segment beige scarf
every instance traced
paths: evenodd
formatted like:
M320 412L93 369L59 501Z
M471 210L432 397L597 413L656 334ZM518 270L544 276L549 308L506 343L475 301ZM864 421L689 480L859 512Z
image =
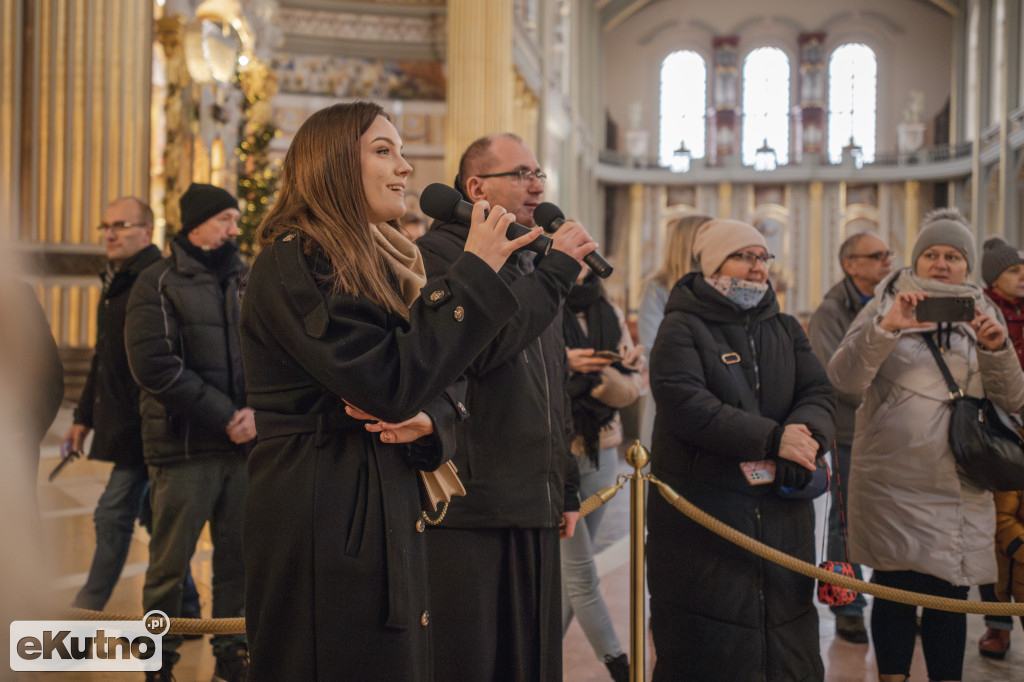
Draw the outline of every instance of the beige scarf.
M371 224L374 239L399 282L404 301L410 306L418 297L422 288L426 283L425 270L420 251L407 237L387 223L377 225ZM447 506L453 496L465 496L466 491L458 475L456 465L449 460L433 472L419 471L422 484L421 489L421 501L424 511L429 510L436 511L439 503L444 503L444 508L438 519L432 519L423 513L422 518L432 525L437 525L442 521L447 511Z
M416 246L397 229L386 223L371 224L371 230L375 241L396 278L404 301L408 307L419 297L421 288L426 284L425 270L421 254Z

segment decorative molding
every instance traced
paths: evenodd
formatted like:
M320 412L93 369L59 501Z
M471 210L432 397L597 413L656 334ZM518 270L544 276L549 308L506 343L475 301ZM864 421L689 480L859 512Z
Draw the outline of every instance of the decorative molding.
M289 8L282 8L278 16L278 24L287 36L319 37L359 42L372 42L383 41L390 42L436 44L444 42L445 21L437 15L419 16L389 15Z
M443 66L440 61L404 61L333 55L292 54L280 52L275 55L271 66L277 77L281 91L300 94L357 98L444 101L446 87Z

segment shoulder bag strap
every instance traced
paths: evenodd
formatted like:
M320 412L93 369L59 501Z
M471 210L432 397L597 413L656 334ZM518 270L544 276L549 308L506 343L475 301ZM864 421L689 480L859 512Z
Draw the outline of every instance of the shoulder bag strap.
M931 334L925 333L923 335L925 342L936 361L950 391L950 398L961 397L965 396L952 376Z
M720 351L720 359L727 367L740 393L740 407L746 411L756 414L760 414L759 403L741 367L741 356L733 350L725 337L724 333L718 325L708 324L707 326Z

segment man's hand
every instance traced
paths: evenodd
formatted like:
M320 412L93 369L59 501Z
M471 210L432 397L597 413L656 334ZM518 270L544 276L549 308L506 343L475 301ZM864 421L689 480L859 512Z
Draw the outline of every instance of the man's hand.
M540 227L535 227L528 233L512 240L506 237L507 228L515 219L515 215L507 212L504 207L498 206L491 208L487 201L479 201L473 206L472 221L464 250L475 254L487 263L495 272L499 271L511 254L516 250L527 245L543 233ZM485 218L485 212L489 210Z
M410 443L434 432L433 422L427 414L421 411L411 418L402 422L396 423L385 422L356 407L346 401L345 411L350 416L356 419L374 422L365 424L365 429L372 433L380 433L381 441L389 444Z
M559 526L559 535L560 539L568 539L574 536L576 526L580 515L578 511L571 512L567 511L562 513L562 520Z
M565 221L558 230L551 235L553 242L553 248L563 252L570 256L582 264L582 259L588 254L596 250L598 245L581 224L573 221Z
M84 440L91 430L90 428L82 424L73 424L63 439L61 453L76 452L82 452Z
M253 440L257 436L254 418L254 412L251 408L245 407L236 411L226 428L226 431L231 441L237 444L243 444Z

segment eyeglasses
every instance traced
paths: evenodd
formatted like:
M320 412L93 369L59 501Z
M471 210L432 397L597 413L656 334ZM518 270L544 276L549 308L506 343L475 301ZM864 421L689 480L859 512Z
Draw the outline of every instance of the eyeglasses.
M136 227L148 227L149 223L140 222L118 221L111 223L101 223L96 229L99 231L103 232L109 229L113 229L116 231L121 231Z
M542 186L546 184L547 175L541 170L531 170L523 168L507 172L477 175L476 177L483 178L506 177L514 177L516 182L523 184L527 184L536 179Z
M772 254L759 254L747 251L745 252L730 254L727 259L741 260L750 267L754 267L758 262L768 268L773 263L776 257Z
M875 260L881 262L893 258L896 252L889 250L885 251L881 251L868 254L857 254L851 255L847 258L853 259L858 258L863 258Z

